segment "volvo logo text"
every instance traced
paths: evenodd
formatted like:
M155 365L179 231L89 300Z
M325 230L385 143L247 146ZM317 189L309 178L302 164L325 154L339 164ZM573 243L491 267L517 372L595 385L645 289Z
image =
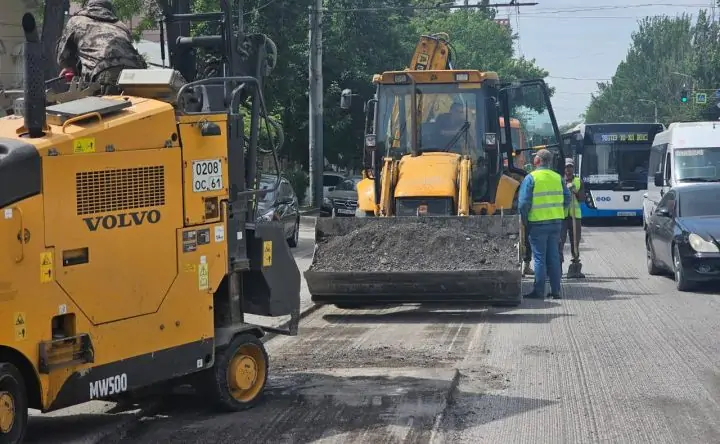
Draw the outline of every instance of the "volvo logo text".
M108 230L119 228L123 228L142 225L146 223L155 224L159 222L161 218L161 213L157 210L152 210L148 211L144 211L101 216L97 217L85 218L83 220L86 224L89 230L94 232L101 228Z

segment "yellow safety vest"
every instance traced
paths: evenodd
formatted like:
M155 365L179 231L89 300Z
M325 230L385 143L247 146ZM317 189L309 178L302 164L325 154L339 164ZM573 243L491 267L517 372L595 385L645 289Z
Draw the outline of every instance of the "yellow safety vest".
M562 181L562 177L555 171L547 169L539 169L530 173L534 180L534 184L531 208L528 217L529 222L540 222L564 219L565 214L564 205L564 193Z
M580 204L576 197L573 196L571 199L574 199L574 206L571 202L571 207L574 208L574 214L576 219L582 218L581 213L581 209ZM577 176L573 178L573 182L576 191L580 189L581 185L580 179ZM565 210L565 217L570 217L570 208Z

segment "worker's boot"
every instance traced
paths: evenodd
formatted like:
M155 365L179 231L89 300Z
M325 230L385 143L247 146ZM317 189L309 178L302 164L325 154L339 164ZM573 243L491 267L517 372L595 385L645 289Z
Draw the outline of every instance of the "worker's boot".
M570 265L567 273L566 277L570 279L578 279L585 278L585 276L582 272L582 263L578 260L573 260Z
M530 263L528 262L524 262L522 273L523 276L532 276L534 275L534 271L533 270L530 266Z

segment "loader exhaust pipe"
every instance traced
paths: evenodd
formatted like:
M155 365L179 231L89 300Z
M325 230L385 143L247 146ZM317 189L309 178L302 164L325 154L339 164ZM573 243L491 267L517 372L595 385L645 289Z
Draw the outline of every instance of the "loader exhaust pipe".
M22 27L25 35L24 52L24 80L25 84L23 105L24 109L24 124L27 134L31 138L43 137L46 124L46 98L44 76L42 47L34 16L30 13L25 13L22 18Z

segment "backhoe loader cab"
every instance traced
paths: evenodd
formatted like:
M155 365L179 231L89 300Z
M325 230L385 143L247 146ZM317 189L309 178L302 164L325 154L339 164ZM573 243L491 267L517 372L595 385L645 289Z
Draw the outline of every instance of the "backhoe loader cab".
M119 82L124 95L112 97L88 97L45 108L42 49L32 13L23 17L26 88L23 115L0 118L0 317L0 443L21 443L25 434L28 408L49 411L92 400L115 399L147 386L183 378L208 394L224 409L236 411L253 406L259 399L268 377L268 356L260 339L267 330L290 335L298 334L300 275L279 225L254 225L255 168L259 122L267 117L259 78L243 72L267 73L264 38L232 34L232 11L226 5L222 12L194 15L161 1L171 37L171 69L122 71ZM225 57L223 71L230 76L195 80L193 67L179 63L197 43L206 46L213 41ZM179 20L197 21L212 16L222 23L223 33L196 41L177 32ZM244 323L244 314L291 317L287 328L263 327ZM240 106L250 105L251 134L246 138ZM249 48L258 57L242 60L231 48Z
M415 215L419 214L440 215L492 214L513 210L519 184L526 171L516 165L512 155L524 152L528 139L540 131L557 141L557 129L545 84L541 80L502 85L494 72L441 70L436 71L407 71L387 72L374 78L377 87L372 118L364 156L367 176L380 177L378 181L367 179L358 184L359 200L358 213L362 215ZM389 173L384 179L393 181L391 196L389 187L383 188L382 173L391 167L398 176L396 181ZM467 174L467 185L455 176ZM505 128L504 121L512 122L510 128ZM469 190L466 196L461 192L464 187ZM432 177L432 186L427 180Z

